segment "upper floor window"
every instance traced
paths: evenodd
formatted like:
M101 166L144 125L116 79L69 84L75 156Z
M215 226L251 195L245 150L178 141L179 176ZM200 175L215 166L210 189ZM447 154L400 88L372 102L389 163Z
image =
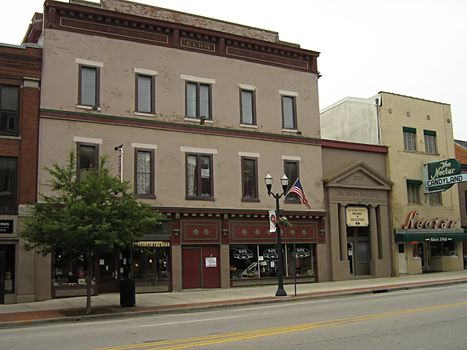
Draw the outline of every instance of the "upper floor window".
M10 86L0 85L0 135L6 135L17 136L19 129L19 87L15 86Z
M77 169L77 177L81 178L90 172L97 172L99 165L99 148L97 144L79 143L77 145L77 160L78 164Z
M288 129L295 130L297 129L296 106L296 98L297 97L293 96L282 95L282 124L283 129Z
M258 200L258 187L257 164L257 158L246 157L242 157L241 160L242 182L242 200L249 201L253 201Z
M436 134L436 131L424 130L424 132L425 152L429 154L437 154Z
M211 85L203 83L195 82L186 82L186 116L190 118L207 119L209 120L212 119L211 108Z
M241 120L241 124L252 125L256 125L256 119L255 96L255 92L252 90L240 89L240 102Z
M155 112L155 80L154 76L140 74L136 74L136 112L152 114L156 113Z
M423 181L416 180L412 180L408 179L407 181L406 179L407 191L408 203L411 204L420 204L420 189L422 182Z
M92 66L80 65L79 68L79 99L78 104L84 106L88 106L96 108L99 106L99 67Z
M7 213L16 212L16 204L17 182L17 158L9 157L0 157L0 213Z
M409 151L415 151L417 150L416 145L416 130L415 128L403 127L403 128L404 150Z
M438 206L442 205L442 196L441 192L435 192L431 193L428 193L428 198L430 206Z
M150 149L135 149L135 191L137 196L142 197L149 197L154 196L154 150Z
M186 194L188 199L208 199L213 198L213 183L212 160L212 155L206 154L186 154Z
M289 181L289 190L295 182L298 177L299 179L299 161L291 160L284 160L284 174L288 177ZM294 193L291 193L286 197L285 202L292 203L301 203L300 199L298 195Z

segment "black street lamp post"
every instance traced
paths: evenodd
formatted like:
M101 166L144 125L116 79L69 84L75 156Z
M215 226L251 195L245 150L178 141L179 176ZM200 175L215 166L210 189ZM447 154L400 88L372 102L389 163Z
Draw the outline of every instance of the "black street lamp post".
M268 191L268 195L275 197L276 207L275 211L276 219L275 225L276 227L276 233L277 241L276 241L278 253L278 287L275 296L288 296L283 286L283 259L282 248L280 227L278 221L279 221L280 213L279 200L281 197L286 195L289 180L285 174L282 176L281 181L282 189L283 189L282 193L272 193L272 186L273 180L272 176L268 173L265 178L265 183Z

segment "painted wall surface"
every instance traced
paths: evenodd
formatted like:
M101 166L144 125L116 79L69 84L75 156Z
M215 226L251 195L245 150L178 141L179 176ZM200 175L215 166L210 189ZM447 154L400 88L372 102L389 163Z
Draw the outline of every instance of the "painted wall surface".
M252 130L240 126L240 116L239 85L244 84L254 88L256 93L257 131L275 133L282 133L281 91L296 93L298 129L304 136L319 138L320 134L318 102L317 76L314 74L199 53L94 36L91 38L85 35L49 29L44 29L44 58L41 103L41 108L80 112L84 113L97 111L87 111L76 107L78 102L78 82L79 64L75 59L88 60L101 64L100 75L100 114L136 118L141 118L134 113L135 107L135 68L157 71L155 101L156 116L148 118L159 120L186 123L185 118L185 80L182 75L208 79L215 81L212 85L212 104L213 126L234 129Z
M320 114L321 132L321 138L326 139L372 144L379 144L377 117L377 111L375 103L375 98L364 99L354 98L346 98L322 110Z
M419 210L419 216L428 219L439 217L458 221L456 227L460 227L459 204L459 197L456 185L442 193L442 206L430 206L427 195L423 194L423 187L420 192L421 205L408 205L406 179L423 180L423 164L431 162L455 157L454 152L452 121L450 106L446 104L398 95L381 93L382 103L380 110L382 137L382 143L388 146L388 166L391 179L395 184L392 191L393 220L394 228L400 228L404 224L408 214L412 210ZM403 127L416 128L417 151L404 151ZM435 131L436 135L438 154L425 153L424 130Z
M299 166L301 181L312 210L324 211L322 182L321 147L308 145L241 139L231 137L211 136L170 131L153 130L134 127L116 126L109 124L94 124L81 122L54 120L42 117L40 127L40 147L39 156L41 167L39 174L39 192L47 193L48 174L43 170L43 166L49 166L53 163L64 164L69 152L77 148L73 137L85 137L103 140L99 147L100 156L108 156L108 165L114 174L118 174L118 152L113 149L117 145L124 144L124 179L133 183L134 175L134 150L131 143L139 143L156 145L155 158L155 179L156 199L145 200L154 205L159 205L171 207L226 208L272 209L275 203L267 194L263 178L269 172L274 178L273 191L280 192L280 178L284 172L283 166L284 158L300 159ZM188 147L213 150L214 201L185 199L185 154L180 147ZM241 156L242 152L252 153L258 156L258 174L259 202L241 202ZM280 204L286 210L302 210L306 208L301 204Z

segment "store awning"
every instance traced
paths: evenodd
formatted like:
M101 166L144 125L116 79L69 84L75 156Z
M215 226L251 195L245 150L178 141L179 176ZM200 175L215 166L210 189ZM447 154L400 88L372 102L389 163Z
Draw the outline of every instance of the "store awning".
M448 241L452 241L467 240L467 233L462 229L445 229L447 230L439 229L428 229L406 230L396 230L395 238L395 242L417 242L428 241L433 242Z

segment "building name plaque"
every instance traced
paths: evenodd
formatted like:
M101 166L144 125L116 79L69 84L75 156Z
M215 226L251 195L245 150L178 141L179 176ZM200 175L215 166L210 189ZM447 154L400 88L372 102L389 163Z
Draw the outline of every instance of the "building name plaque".
M209 43L204 42L186 38L181 38L181 46L184 47L196 49L205 51L214 52L215 52L215 44Z

